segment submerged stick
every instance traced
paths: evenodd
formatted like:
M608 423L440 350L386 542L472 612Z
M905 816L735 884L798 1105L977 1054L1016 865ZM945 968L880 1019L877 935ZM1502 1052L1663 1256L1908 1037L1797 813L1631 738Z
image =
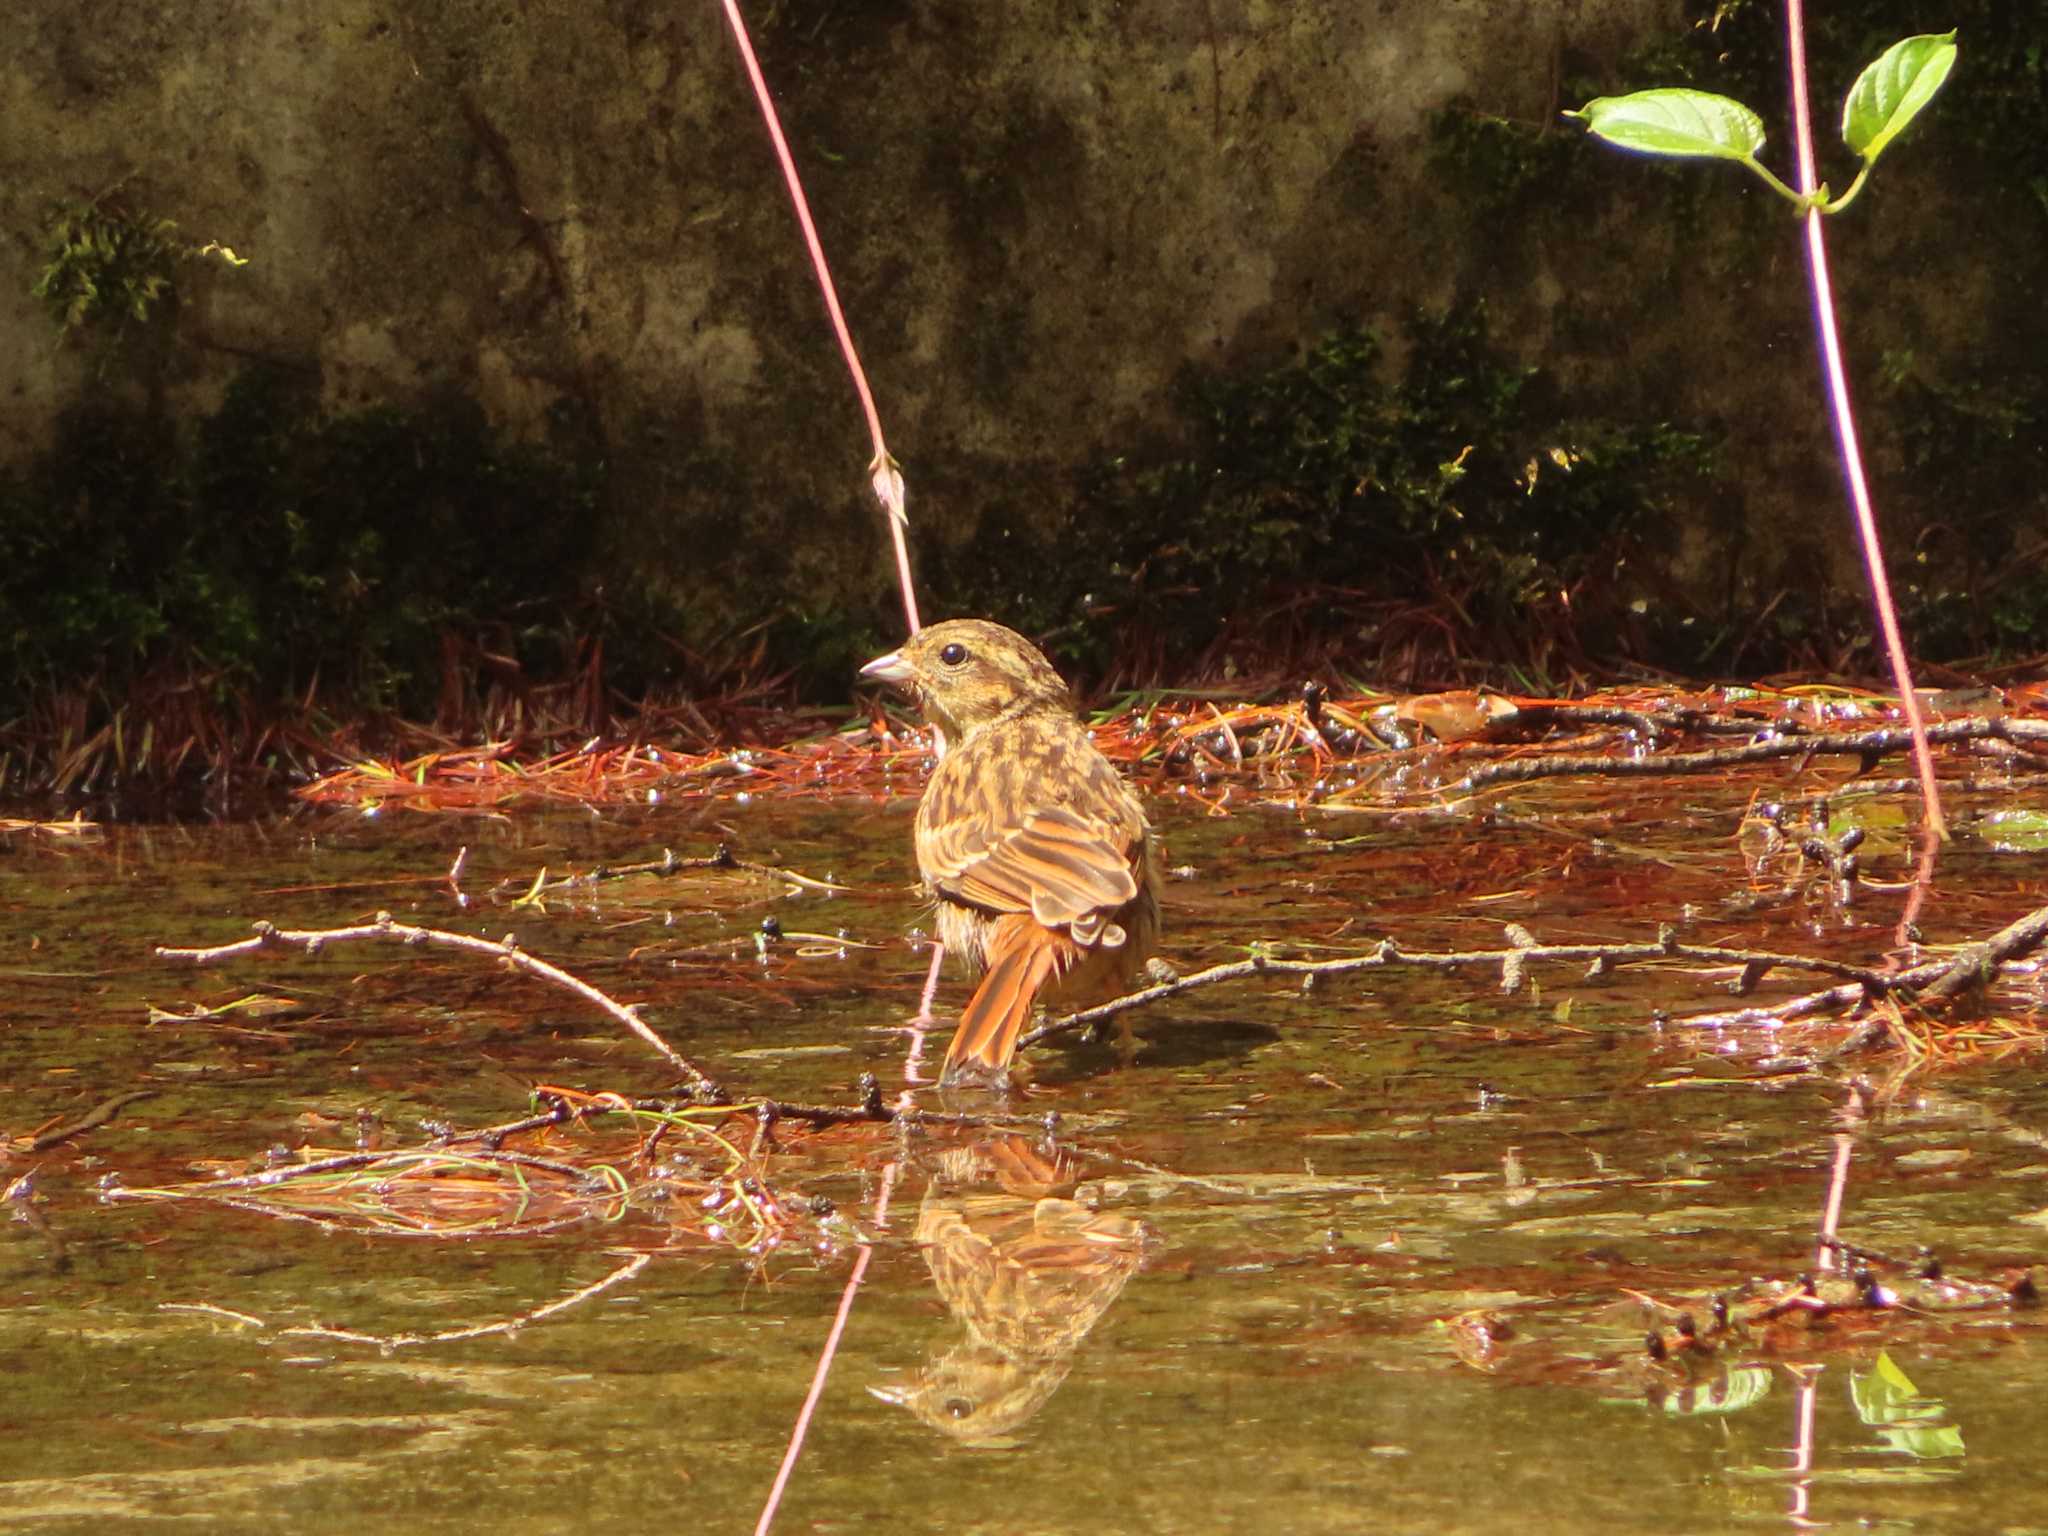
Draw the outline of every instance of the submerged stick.
M145 1089L123 1093L101 1103L78 1120L42 1132L31 1139L24 1151L31 1155L49 1150L74 1137L97 1128L109 1122L128 1104L153 1096L157 1090Z
M345 928L321 930L283 930L266 921L258 921L254 938L207 948L156 947L156 956L204 966L270 949L299 949L313 957L329 944L362 941L396 942L410 946L434 946L487 957L569 990L620 1023L655 1050L688 1079L701 1099L714 1100L723 1095L717 1084L640 1019L636 1007L621 1004L587 982L554 965L520 950L512 934L497 942L468 935L396 922L388 912L380 912L372 923Z

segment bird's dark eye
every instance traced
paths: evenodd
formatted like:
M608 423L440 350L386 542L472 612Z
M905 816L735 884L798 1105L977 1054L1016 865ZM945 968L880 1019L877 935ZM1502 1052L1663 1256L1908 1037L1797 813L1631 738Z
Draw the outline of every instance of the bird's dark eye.
M966 647L957 642L944 645L939 654L940 661L947 666L958 666L967 660L969 654Z

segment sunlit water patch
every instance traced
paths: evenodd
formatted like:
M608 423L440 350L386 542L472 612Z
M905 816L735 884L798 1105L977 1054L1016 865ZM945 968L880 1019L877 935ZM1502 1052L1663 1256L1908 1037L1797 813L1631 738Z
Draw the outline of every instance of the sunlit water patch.
M305 816L232 827L113 827L97 838L10 842L0 881L11 924L0 1012L0 1129L8 1140L0 1523L46 1531L179 1521L206 1531L347 1530L381 1518L424 1532L671 1520L752 1529L856 1266L867 1264L776 1527L1033 1530L1722 1530L1801 1518L1911 1530L2048 1527L2030 1411L2048 1376L2034 1313L2004 1298L2048 1247L2048 1103L2031 1056L1895 1080L1900 1058L1823 1062L1846 1028L1691 1030L1684 1017L1730 999L1725 966L1532 967L1511 992L1493 971L1387 970L1313 985L1267 976L1176 996L1094 1039L1046 1042L1007 1107L918 1090L931 1109L1010 1112L1008 1131L726 1121L718 1130L757 1181L744 1189L682 1118L571 1122L491 1147L619 1173L626 1196L480 1157L270 1204L110 1198L290 1170L310 1157L442 1146L453 1131L520 1121L544 1084L584 1105L661 1099L678 1081L659 1056L579 998L487 959L371 941L192 970L156 959L154 946L395 921L518 944L623 1002L734 1095L843 1106L901 1093L926 953L908 859L909 797L842 802L689 801L619 813L470 818ZM1508 796L1490 819L1264 807L1221 818L1167 807L1169 958L1184 971L1246 956L1498 948L1512 926L1540 944L1688 939L1877 963L1896 946L1907 848L1878 848L1847 907L1744 840L1744 792L1633 786L1625 799L1559 789ZM1781 1311L1707 1349L1655 1360L1645 1338L1768 1299L1805 1277L1840 1134L1851 1138L1843 1235L1884 1278L1940 1272L1985 1294L1870 1313ZM1958 840L1919 919L1923 943L1976 937L2039 900L2043 854L2008 835ZM559 877L724 846L746 864L556 886ZM1757 995L1784 997L1812 982L1772 973Z

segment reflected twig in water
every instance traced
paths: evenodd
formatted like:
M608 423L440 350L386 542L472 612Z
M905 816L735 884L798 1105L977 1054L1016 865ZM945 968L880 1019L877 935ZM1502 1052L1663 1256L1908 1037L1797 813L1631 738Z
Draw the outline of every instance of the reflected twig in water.
M129 1188L108 1180L101 1193L107 1201L174 1201L221 1205L330 1230L420 1240L521 1236L622 1220L637 1211L664 1217L671 1239L733 1246L758 1258L776 1249L795 1228L811 1225L823 1233L844 1225L829 1204L784 1192L768 1176L769 1126L781 1117L767 1104L724 1106L633 1103L620 1096L541 1087L542 1112L508 1124L467 1131L439 1130L424 1146L315 1154L272 1150L268 1165L242 1173L219 1165L215 1176L172 1186ZM545 1136L560 1126L583 1130L608 1116L623 1121L624 1142L595 1145ZM751 1147L725 1132L739 1119L755 1128ZM538 1150L507 1149L512 1137L523 1137ZM665 1136L673 1138L660 1162L653 1155Z
M81 811L63 821L53 821L13 818L0 818L0 835L26 831L54 838L97 838L104 832L99 823L85 820Z
M861 1241L806 1394L794 1420L788 1443L757 1520L756 1536L767 1536L799 1458L846 1326L873 1255L874 1243ZM914 1092L908 1086L899 1093L892 1113L882 1102L879 1081L871 1074L862 1074L863 1119L890 1119L901 1127L913 1113ZM886 1163L870 1214L870 1230L878 1233L886 1228L888 1209L901 1165L901 1154ZM924 1038L922 1026L913 1027L903 1069L906 1082L914 1081ZM944 946L940 946L932 968L934 978Z
M11 1208L14 1218L33 1229L48 1244L53 1268L59 1271L68 1269L70 1262L68 1245L37 1209L36 1168L13 1179L0 1194L0 1204Z
M510 1334L579 1305L638 1275L651 1260L652 1254L635 1252L609 1274L569 1295L510 1318L427 1334L410 1333L382 1335L319 1324L297 1325L276 1329L278 1338L314 1338L369 1345L390 1353L402 1348L449 1343L502 1334ZM219 1316L244 1325L262 1328L271 1327L263 1318L210 1303L164 1303L160 1310Z
M1865 1095L1860 1085L1850 1084L1846 1101L1839 1113L1840 1127L1834 1135L1834 1150L1828 1187L1816 1242L1815 1265L1818 1272L1827 1273L1835 1267L1841 1215L1856 1132L1864 1121Z
M114 1184L101 1190L106 1202L196 1202L220 1205L329 1230L367 1232L378 1236L458 1241L479 1236L528 1236L625 1216L636 1190L623 1173L606 1162L584 1165L496 1148L459 1152L427 1148L338 1154L198 1183L132 1188Z

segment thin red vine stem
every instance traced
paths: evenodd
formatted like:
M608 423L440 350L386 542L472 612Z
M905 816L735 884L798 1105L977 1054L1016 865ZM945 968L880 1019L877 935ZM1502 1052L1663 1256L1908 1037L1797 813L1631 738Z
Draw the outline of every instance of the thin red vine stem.
M804 190L736 0L723 0L723 5L780 164L829 315L869 427L875 454L870 467L871 483L886 512L892 536L898 578L909 633L921 629L907 550L907 519L901 475L887 448L878 409L852 339Z
M1888 581L1872 502L1868 491L1837 329L1821 212L1809 202L1804 219L1815 312L1836 435L1856 520L1865 566L1896 687L1911 736L1928 829L1940 840L1947 837L1933 762ZM1788 46L1797 155L1797 190L1810 200L1818 186L1807 83L1802 0L1787 0Z
M842 1291L841 1298L806 1396L795 1421L781 1463L757 1521L755 1536L768 1536L799 1457L858 1294L875 1250L872 1241L859 1244L856 1260ZM889 1204L900 1169L899 1162L892 1159L885 1167L871 1212L871 1228L878 1232L886 1228ZM907 1089L898 1097L896 1108L901 1113L912 1106L912 1094ZM915 1036L911 1050L913 1058L923 1042L921 1032Z

